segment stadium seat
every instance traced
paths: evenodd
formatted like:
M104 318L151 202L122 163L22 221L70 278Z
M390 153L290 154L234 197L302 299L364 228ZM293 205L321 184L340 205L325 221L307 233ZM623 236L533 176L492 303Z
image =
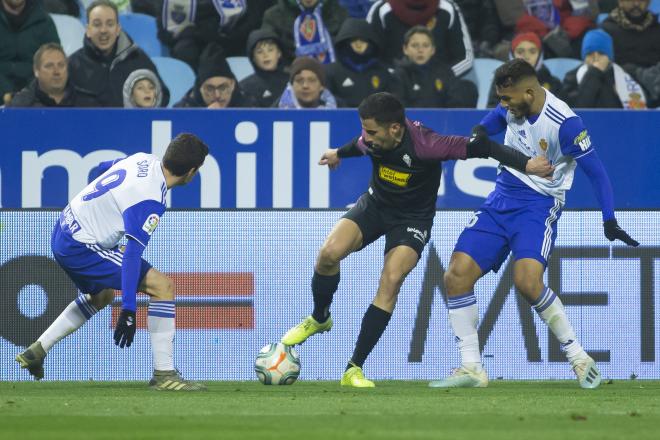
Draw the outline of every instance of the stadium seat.
M189 89L193 87L195 82L195 75L191 67L186 63L177 59L166 57L151 57L152 60L158 70L158 72L168 88L170 92L170 99L168 107L171 107L181 99Z
M476 84L478 91L477 109L483 109L487 108L488 99L495 70L503 63L499 60L487 58L476 58L474 61L472 70L467 73L463 78L471 81Z
M580 59L566 58L552 58L544 60L544 64L548 69L552 75L556 77L563 82L565 76L567 72L576 68L583 63Z
M85 28L79 20L71 16L62 14L50 14L51 17L54 23L62 46L66 55L69 56L79 49L83 47L83 43L85 34Z
M160 56L165 54L163 47L157 36L157 26L155 18L146 14L136 13L119 14L119 22L124 31L132 38L135 43L151 57Z
M660 15L660 0L651 0L650 4L649 5L649 9L652 13ZM660 16L659 19L660 21Z
M236 77L238 81L240 81L250 75L254 73L254 69L248 58L244 56L237 56L233 57L228 57L227 61L232 71Z
M600 25L602 24L609 15L609 13L599 13L597 17L597 24Z

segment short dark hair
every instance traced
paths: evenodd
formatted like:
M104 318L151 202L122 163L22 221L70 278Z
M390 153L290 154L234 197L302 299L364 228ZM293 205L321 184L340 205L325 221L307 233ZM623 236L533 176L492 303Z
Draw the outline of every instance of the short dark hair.
M56 43L50 42L51 43L46 43L39 47L39 48L35 53L33 57L33 68L36 69L41 66L41 57L45 52L50 50L57 51L63 54L66 60L66 55L62 46Z
M168 146L162 161L165 168L176 176L183 176L191 170L201 167L209 151L208 147L203 141L193 134L189 133L181 133L174 138Z
M505 63L496 69L494 79L495 85L499 87L510 87L515 85L523 79L531 77L538 79L536 71L534 67L526 61L522 59L514 59Z
M89 23L90 14L93 9L99 6L103 6L111 8L115 13L117 21L119 13L116 4L109 0L94 0L86 9L86 14L87 20Z
M358 108L358 112L361 119L373 119L379 124L383 124L396 123L405 124L405 110L403 105L399 99L391 93L385 92L380 92L368 96L361 102Z
M406 32L403 37L404 45L408 45L409 42L413 35L418 34L423 34L427 36L430 40L433 46L436 46L434 38L432 31L425 26L421 25L415 25Z

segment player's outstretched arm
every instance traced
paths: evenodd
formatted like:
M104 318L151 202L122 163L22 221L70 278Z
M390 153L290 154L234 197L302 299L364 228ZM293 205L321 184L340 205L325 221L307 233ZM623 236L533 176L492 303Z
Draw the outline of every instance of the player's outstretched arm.
M136 240L129 236L124 252L122 262L122 309L117 321L114 334L114 338L115 344L121 348L130 347L133 341L136 329L136 321L135 317L136 309L136 296L139 280L142 254L145 248Z
M511 167L521 172L547 178L551 176L554 171L554 167L550 163L545 157L538 156L533 159L512 148L505 146L493 141L489 138L485 127L478 125L473 128L467 146L467 158L486 158L491 157L503 164Z
M639 242L635 240L624 230L619 226L614 214L614 204L612 186L608 175L596 151L592 149L586 154L576 159L578 164L588 177L591 182L600 205L603 215L603 220L604 234L609 241L620 240L630 246L638 246Z

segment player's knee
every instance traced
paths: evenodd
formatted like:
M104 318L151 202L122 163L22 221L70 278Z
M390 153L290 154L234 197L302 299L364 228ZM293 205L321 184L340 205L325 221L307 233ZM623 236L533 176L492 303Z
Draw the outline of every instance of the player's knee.
M335 266L340 263L342 253L338 246L331 243L326 243L320 250L318 255L317 262L318 266L323 267L331 267Z
M394 288L397 293L398 289L402 284L405 279L406 275L407 274L392 268L387 268L383 270L381 277L381 283L389 287Z
M543 287L542 282L535 277L529 276L523 273L524 274L514 274L514 285L519 291L525 295L534 295L541 291Z
M470 290L470 281L467 275L454 265L451 265L445 273L443 279L445 286L449 292L455 293L462 293L465 289Z
M98 310L102 309L111 303L114 299L114 290L106 289L95 295L91 296L90 303Z
M161 300L169 301L174 299L175 293L175 288L173 280L167 276L163 275L159 280L157 289L155 289L154 296Z

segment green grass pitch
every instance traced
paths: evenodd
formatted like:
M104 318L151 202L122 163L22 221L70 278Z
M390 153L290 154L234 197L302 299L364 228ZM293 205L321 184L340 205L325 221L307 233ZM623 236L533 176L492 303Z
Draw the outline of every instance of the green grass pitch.
M0 439L315 439L485 439L576 439L660 439L660 381L636 381L605 382L598 390L581 390L575 381L529 382L493 381L488 389L428 389L426 382L380 381L375 389L342 389L337 382L299 382L291 386L264 386L256 382L210 382L208 393L155 392L148 389L145 383L129 382L0 382Z

